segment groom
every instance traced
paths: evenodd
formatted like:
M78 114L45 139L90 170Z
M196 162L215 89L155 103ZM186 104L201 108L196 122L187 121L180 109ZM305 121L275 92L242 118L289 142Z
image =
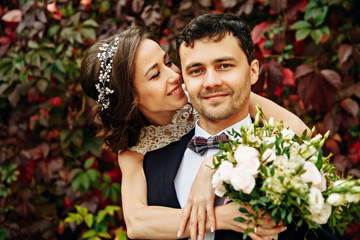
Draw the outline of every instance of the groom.
M144 171L146 176L148 193L148 204L178 208L185 206L193 182L203 160L207 157L215 154L220 149L208 149L203 155L187 148L188 143L194 136L207 138L233 129L238 129L249 121L249 98L252 84L257 81L259 73L259 62L253 59L253 45L249 29L242 20L234 16L226 14L205 14L193 20L182 32L178 37L177 46L183 77L192 105L199 113L199 119L194 130L184 136L181 140L161 149L146 154L144 158ZM216 239L240 239L242 234L224 231L216 233ZM207 233L205 239L213 240L215 233Z
M177 46L178 53L181 63L181 69L183 77L192 105L199 113L199 119L194 129L187 134L182 139L163 148L146 154L144 158L144 170L147 182L148 198L148 204L178 208L185 206L192 184L203 160L207 157L216 154L219 150L210 148L201 153L197 153L198 148L193 149L187 148L189 141L197 137L207 138L224 133L232 129L238 129L249 121L249 98L251 87L257 80L259 75L259 62L253 58L253 45L249 28L242 20L235 16L228 14L205 14L191 21L178 37ZM207 233L205 239L209 240L216 239L242 239L242 234L229 231L217 231L213 233ZM294 229L289 229L279 235L279 239L304 239L304 234L295 233Z

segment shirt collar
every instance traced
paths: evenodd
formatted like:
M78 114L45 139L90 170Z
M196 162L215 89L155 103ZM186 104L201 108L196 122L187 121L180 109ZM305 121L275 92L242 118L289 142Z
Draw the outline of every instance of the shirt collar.
M240 132L241 125L242 126L246 127L247 126L249 122L251 122L250 114L248 114L247 117L229 127L215 134L216 135L220 134L224 132L225 133L229 136L230 139L234 138L228 134L228 130L229 131L231 132L233 128L236 132ZM204 138L208 138L215 135L212 135L207 132L198 125L198 121L196 121L195 129L195 133L194 136L202 137Z

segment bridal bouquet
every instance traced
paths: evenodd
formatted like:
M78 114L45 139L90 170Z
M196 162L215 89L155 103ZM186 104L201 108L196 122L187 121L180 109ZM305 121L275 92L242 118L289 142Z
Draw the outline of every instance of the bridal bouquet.
M337 176L334 165L329 162L331 155L324 157L321 149L329 135L329 131L323 136L319 134L313 137L306 138L306 131L299 137L292 131L284 127L282 123L277 123L271 118L267 122L261 109L257 106L258 110L254 123L249 124L246 129L241 127L240 133L233 130L231 134L236 140L220 146L224 150L218 153L213 160L214 167L216 171L213 176L212 182L216 195L230 197L232 201L251 206L254 211L250 212L243 208L238 209L246 214L247 218L236 218L237 221L249 223L258 219L260 209L270 214L271 218L278 223L282 220L285 226L293 223L298 227L306 223L311 230L327 223L332 231L336 230L343 234L348 223L352 220L354 212L360 214L360 179L352 181L350 177L345 179ZM249 227L245 232L244 240L248 233L255 230ZM263 126L259 125L259 118L262 118ZM311 135L315 132L313 128Z

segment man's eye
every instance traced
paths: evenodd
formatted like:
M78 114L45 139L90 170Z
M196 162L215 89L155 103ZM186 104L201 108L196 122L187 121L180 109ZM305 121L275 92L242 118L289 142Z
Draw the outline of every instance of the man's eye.
M153 75L150 80L153 79L157 78L160 74L159 70L158 72Z
M220 69L226 69L230 67L232 65L228 64L222 64L221 66L220 64Z
M191 70L190 73L192 75L200 74L201 73L201 69L193 69L195 70Z

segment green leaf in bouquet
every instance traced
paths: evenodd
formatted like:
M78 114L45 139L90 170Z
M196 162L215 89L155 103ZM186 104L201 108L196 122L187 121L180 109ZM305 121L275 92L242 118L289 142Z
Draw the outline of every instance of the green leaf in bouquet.
M234 221L241 222L245 222L246 220L245 219L241 217L236 217L238 218L234 218Z
M284 208L280 208L280 213L281 219L285 219L287 212Z
M277 213L279 208L275 208L271 211L270 215L271 217L275 217Z
M270 169L270 175L273 176L274 176L275 170L275 166L273 165Z
M321 148L318 153L317 162L316 160L315 166L316 166L318 170L320 170L323 164L323 156Z
M287 216L287 221L290 225L292 223L293 217L291 211Z
M249 213L247 209L245 208L240 207L238 208L240 212L245 213Z

